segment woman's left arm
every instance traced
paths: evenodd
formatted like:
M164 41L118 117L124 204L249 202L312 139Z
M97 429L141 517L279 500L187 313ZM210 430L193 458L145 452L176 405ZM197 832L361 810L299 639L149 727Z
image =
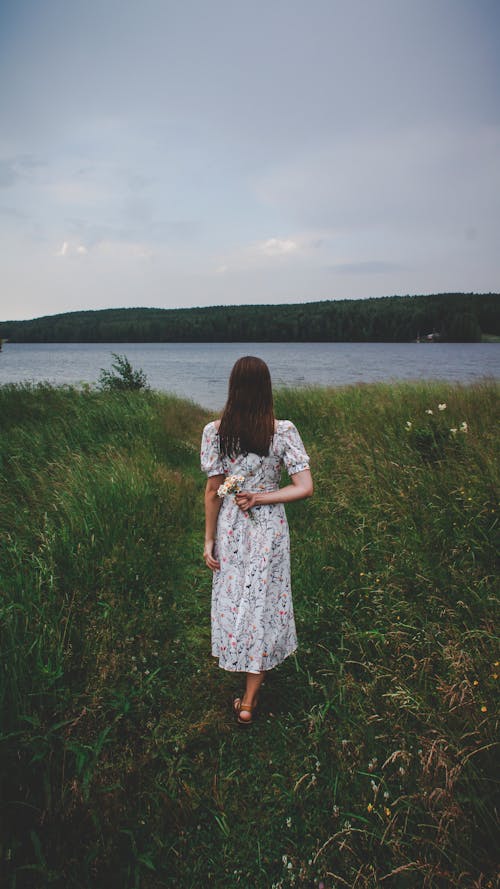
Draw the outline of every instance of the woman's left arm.
M264 492L253 492L243 491L236 494L236 500L237 504L244 512L256 505L278 503L285 503L310 497L313 493L313 483L311 473L309 469L305 469L290 476L291 482L292 483L274 491Z

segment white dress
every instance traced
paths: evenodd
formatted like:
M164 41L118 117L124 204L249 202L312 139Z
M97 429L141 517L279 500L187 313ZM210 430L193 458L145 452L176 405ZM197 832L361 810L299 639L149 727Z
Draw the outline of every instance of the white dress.
M271 669L296 650L297 644L290 581L290 551L288 526L283 503L255 505L247 515L236 505L234 495L227 495L222 501L217 524L215 554L220 562L220 568L213 576L211 620L212 626L212 654L217 657L222 668L231 671L258 672ZM217 429L214 422L207 424L203 431L201 450L201 468L209 477L220 474L245 476L240 490L269 491L278 489L282 467L291 475L308 468L309 459L296 427L289 420L279 420L268 456L262 457L252 453L231 459L220 455Z

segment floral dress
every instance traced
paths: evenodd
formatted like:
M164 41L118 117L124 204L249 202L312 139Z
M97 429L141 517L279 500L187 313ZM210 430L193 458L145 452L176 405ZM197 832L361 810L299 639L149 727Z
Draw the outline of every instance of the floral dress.
M297 641L291 592L289 531L283 503L255 505L246 515L236 504L234 495L227 495L222 501L217 523L215 554L220 563L220 570L214 572L213 579L211 616L212 630L212 654L217 657L221 668L232 671L257 672L272 669L297 649ZM201 449L201 468L209 476L227 474L245 476L240 490L259 491L273 491L278 489L283 465L290 476L309 467L309 459L296 427L289 420L279 420L277 425L268 456L262 457L252 452L232 459L219 454L217 427L213 421L203 429Z

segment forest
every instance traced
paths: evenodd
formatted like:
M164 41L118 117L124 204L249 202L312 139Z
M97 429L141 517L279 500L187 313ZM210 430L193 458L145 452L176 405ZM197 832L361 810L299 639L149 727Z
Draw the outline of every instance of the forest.
M446 293L444 294L379 297L375 298L328 300L296 304L240 305L169 309L140 307L79 311L41 317L30 320L0 322L0 339L16 342L348 342L408 342L432 338L452 342L480 342L484 336L500 336L500 294Z

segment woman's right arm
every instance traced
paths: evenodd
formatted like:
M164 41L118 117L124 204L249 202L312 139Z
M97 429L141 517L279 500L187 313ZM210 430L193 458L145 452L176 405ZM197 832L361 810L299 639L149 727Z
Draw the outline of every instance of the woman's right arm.
M235 498L238 506L245 512L252 508L253 506L262 504L285 503L310 497L313 493L313 483L311 473L308 468L293 474L290 478L290 484L271 492L250 492L244 491L237 493Z
M224 483L225 475L215 475L208 478L205 491L205 530L204 557L206 564L212 571L220 569L220 563L214 556L217 522L219 512L222 502L217 493L219 486Z

